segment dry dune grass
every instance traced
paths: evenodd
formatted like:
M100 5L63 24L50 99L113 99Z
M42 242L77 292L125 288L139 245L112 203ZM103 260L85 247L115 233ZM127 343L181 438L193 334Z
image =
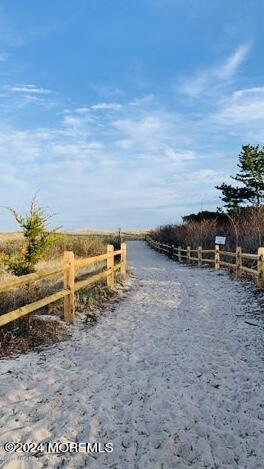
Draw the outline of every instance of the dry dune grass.
M0 243L2 242L14 240L21 240L23 239L23 235L22 232L18 232L19 231L15 232L0 232Z
M37 313L10 323L0 328L0 357L6 356L12 353L24 352L40 345L49 344L67 337L69 330L61 320L63 316L63 299L45 308ZM93 236L85 237L59 234L53 245L48 250L44 260L38 263L36 270L56 267L62 264L64 250L70 250L74 252L76 257L88 257L101 254L106 252L106 244L111 243L118 247L118 239ZM6 313L26 304L33 302L55 292L62 287L62 277L59 275L0 294L0 314ZM77 311L87 311L87 323L93 323L96 309L103 304L112 293L107 289L106 285L102 283L91 288L81 290L76 296ZM0 238L0 252L13 253L20 249L25 241L21 233L4 233ZM6 266L0 262L0 282L15 277L8 271ZM78 271L77 278L90 274L95 270L94 265ZM105 265L96 266L96 271Z
M83 229L75 232L71 232L74 234L87 234L94 235L92 234L101 235L117 235L119 234L119 230L105 230L87 229ZM140 234L149 232L149 229L144 229L138 230L134 229L136 230L121 230L121 233L136 234Z
M85 229L79 231L75 233L70 233L74 235L77 234L83 236L91 236L117 238L119 237L119 231L109 231L89 230L85 230ZM122 239L137 239L137 238L141 239L145 237L151 231L148 229L144 229L140 230L125 230L120 232Z
M199 222L187 222L180 225L165 225L152 232L152 236L159 241L184 247L191 246L194 250L201 246L205 248L213 248L215 243L215 235L226 236L226 250L231 251L235 251L237 245L241 247L244 252L251 253L255 253L259 247L264 245L264 207L259 207L256 209L249 210L244 214L238 215L231 217L229 221L220 223L217 219L211 220L205 219Z
M211 220L205 219L198 222L194 221L184 223L180 225L165 225L152 232L153 238L161 242L185 248L190 245L192 249L196 249L201 246L205 249L214 249L216 236L226 236L225 250L231 252L235 252L237 246L241 247L242 252L256 254L259 247L264 247L264 207L253 208L245 213L231 217L228 222L220 222L216 219ZM244 259L242 264L247 267L257 269L257 260ZM230 262L230 258L223 256L222 260ZM245 272L243 275L246 276Z

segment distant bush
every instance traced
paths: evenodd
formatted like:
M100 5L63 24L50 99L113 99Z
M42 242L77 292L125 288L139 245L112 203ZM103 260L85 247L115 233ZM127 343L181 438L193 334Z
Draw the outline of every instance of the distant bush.
M213 219L202 219L199 221L187 221L179 225L175 224L164 225L151 232L154 239L166 243L184 247L190 246L195 250L200 246L211 249L214 245L216 235L226 236L226 249L234 251L237 245L241 247L246 252L251 253L255 253L259 247L264 245L264 206L260 207L248 208L233 216L227 216L225 221L220 217Z
M193 213L182 217L183 221L186 222L192 222L192 221L196 222L200 222L204 220L217 220L217 221L222 223L224 222L228 222L228 217L226 214L219 211L201 211L197 213Z
M47 260L55 259L63 255L63 251L73 251L76 257L86 257L98 255L106 252L106 247L107 241L102 237L94 236L74 235L70 235L61 233L57 233L54 238L54 241L51 246L47 249L45 257L46 261ZM112 244L112 240L110 240L108 244Z

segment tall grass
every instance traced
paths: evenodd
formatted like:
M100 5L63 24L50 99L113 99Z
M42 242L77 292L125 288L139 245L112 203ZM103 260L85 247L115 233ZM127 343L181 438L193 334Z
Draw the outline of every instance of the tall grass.
M53 342L66 336L67 327L60 320L63 316L63 300L44 308L35 315L30 315L12 322L0 328L0 357L5 356L12 352L26 351L33 347ZM60 234L56 236L54 244L49 247L44 259L35 266L37 271L44 268L55 267L61 265L64 251L68 250L73 251L76 257L89 257L105 253L107 244L113 244L115 249L119 249L119 239L109 237L68 235ZM54 276L53 278L47 279L0 294L0 314L6 313L26 304L33 302L50 294L62 288L62 276ZM87 323L94 322L94 309L104 303L106 298L112 295L103 283L90 288L81 290L76 296L77 311L86 311L87 317ZM15 278L1 260L1 253L8 254L19 252L25 241L21 235L8 237L0 237L0 282L9 279ZM94 266L79 270L77 278L92 273ZM47 314L44 322L40 314ZM96 269L104 266L97 265ZM55 317L59 321L54 321Z
M223 222L218 219L210 220L205 219L198 222L187 222L180 224L170 224L162 226L151 232L151 236L158 241L184 247L191 246L194 250L201 246L208 249L213 248L215 243L215 236L226 236L226 249L230 251L235 251L236 246L240 246L244 252L251 253L256 253L259 246L264 246L264 206L256 208L253 208L245 213L230 217L227 222Z

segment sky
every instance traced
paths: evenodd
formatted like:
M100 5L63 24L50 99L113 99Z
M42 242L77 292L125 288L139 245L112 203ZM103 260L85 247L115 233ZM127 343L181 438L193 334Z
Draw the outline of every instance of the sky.
M16 229L16 225L5 206L11 206L24 213L33 195L37 192L39 203L55 215L53 224L67 230L88 228L101 229L134 229L155 227L161 224L179 222L183 215L201 210L213 210L221 204L215 185L229 181L236 168L238 155L243 144L263 144L264 130L264 62L263 58L264 32L263 26L264 2L259 0L46 0L0 0L0 231Z

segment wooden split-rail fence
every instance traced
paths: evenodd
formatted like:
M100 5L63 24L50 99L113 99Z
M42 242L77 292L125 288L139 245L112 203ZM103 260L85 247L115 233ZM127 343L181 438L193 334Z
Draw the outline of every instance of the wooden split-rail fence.
M145 239L151 247L159 252L163 253L175 260L181 261L183 260L190 264L194 262L200 267L204 264L210 264L214 266L216 271L222 267L226 267L236 272L236 277L240 277L243 272L249 274L255 278L259 287L264 289L264 247L259 247L257 254L243 253L241 247L237 247L235 252L231 252L220 249L220 245L216 245L214 249L203 249L201 246L196 249L191 249L191 246L186 247L185 249L180 246L176 247L177 246L161 243L149 237ZM256 268L254 268L244 265L244 260L249 261L254 261ZM228 263L226 259L230 260ZM233 258L234 262L231 262Z
M31 313L64 298L64 318L67 323L74 323L75 317L75 292L85 287L91 286L106 279L108 287L115 290L115 273L120 270L121 278L125 279L126 273L126 243L121 243L121 249L116 251L112 245L107 245L107 253L87 258L75 259L73 251L65 251L62 266L58 268L50 269L44 269L38 272L26 275L0 283L0 293L2 293L18 287L31 284L40 280L46 279L58 275L64 276L64 285L62 289L46 297L32 303L26 305L0 316L0 326L3 326L15 320ZM106 270L82 280L76 281L76 274L79 269L103 262L106 261ZM120 262L115 265L115 257L120 255Z

